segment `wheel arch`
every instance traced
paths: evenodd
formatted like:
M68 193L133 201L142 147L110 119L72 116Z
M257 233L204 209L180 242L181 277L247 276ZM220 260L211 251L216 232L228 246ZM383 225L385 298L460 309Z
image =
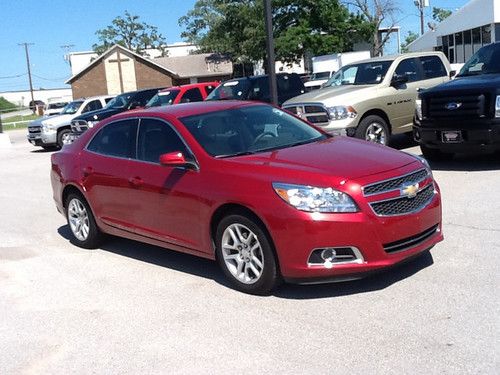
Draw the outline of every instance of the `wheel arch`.
M75 185L71 184L67 184L64 188L62 192L62 204L64 209L66 209L66 201L68 196L72 193L74 193L80 195L88 203L90 208L90 205L88 201L85 197L83 193L80 188Z
M278 268L280 268L279 262L279 258L275 247L274 240L265 223L254 211L245 206L241 204L235 203L227 203L220 206L216 209L212 215L210 222L210 237L215 251L215 241L216 239L217 227L222 219L227 216L231 214L239 214L243 216L246 216L256 221L257 224L261 226L269 241L272 250L276 259L276 263Z
M373 108L365 112L360 118L357 125L359 128L360 123L367 117L371 115L375 115L384 119L388 126L389 133L392 134L392 125L386 112L381 109L377 108Z

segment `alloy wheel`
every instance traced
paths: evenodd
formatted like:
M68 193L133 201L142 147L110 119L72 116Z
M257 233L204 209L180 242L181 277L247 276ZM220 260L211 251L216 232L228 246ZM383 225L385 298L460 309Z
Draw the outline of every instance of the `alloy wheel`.
M386 132L384 128L381 124L375 122L370 124L369 124L366 130L365 136L365 140L372 142L381 144L385 145L386 144L387 136Z
M74 198L69 202L68 209L68 220L71 230L74 235L78 240L83 241L87 240L90 230L89 215L85 206L79 199Z

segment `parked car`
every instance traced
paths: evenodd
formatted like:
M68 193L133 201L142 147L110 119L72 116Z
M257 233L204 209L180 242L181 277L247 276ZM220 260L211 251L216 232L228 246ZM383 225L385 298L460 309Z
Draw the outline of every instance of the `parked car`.
M29 109L33 111L37 108L35 107L44 107L45 105L45 103L43 101L39 100L33 100L35 101L30 101L28 105Z
M440 191L424 158L347 137L332 137L290 114L267 104L235 101L220 101L151 108L121 114L101 122L52 157L51 182L57 208L67 219L74 244L86 248L98 247L104 232L219 261L223 271L236 288L249 293L264 294L270 292L281 281L313 283L337 279L353 279L394 265L423 253L442 240Z
M219 82L209 82L190 84L175 86L161 90L154 96L149 101L146 105L147 108L160 106L203 101L219 84Z
M232 79L223 83L210 93L206 100L254 100L264 102L271 102L269 87L269 79L268 75L254 76ZM277 73L277 84L278 104L280 105L287 100L305 92L305 88L300 76L294 73Z
M44 115L47 116L51 116L56 115L61 113L64 108L68 103L72 101L72 97L70 96L64 96L62 97L56 97L48 98L47 103L44 110Z
M130 110L145 107L148 102L162 88L153 88L123 93L117 96L107 104L104 108L90 112L84 114L74 118L71 122L71 133L69 138L69 142L72 142L87 130L92 127L97 123L102 120L119 113Z
M416 104L416 115L414 121L414 138L420 145L423 155L430 160L444 160L451 159L455 153L465 153L485 151L493 152L500 151L500 42L481 47L463 67L454 80L421 92Z
M69 137L71 130L71 120L80 115L103 107L114 97L109 95L104 96L98 96L87 98L78 99L67 104L59 115L42 118L31 122L28 126L27 140L35 146L39 146L46 148L61 147L69 141Z
M423 52L370 59L344 66L326 83L324 88L310 92L287 101L283 107L334 135L345 135L387 145L392 134L411 132L417 94L417 89L431 87L448 80L450 75L450 66L443 52Z

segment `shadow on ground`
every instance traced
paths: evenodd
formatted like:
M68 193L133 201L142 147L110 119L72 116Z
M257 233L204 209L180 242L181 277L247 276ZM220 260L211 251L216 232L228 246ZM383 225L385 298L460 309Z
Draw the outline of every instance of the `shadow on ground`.
M370 292L383 289L411 276L433 264L433 259L431 254L427 252L418 257L397 267L361 280L338 283L333 283L314 285L296 285L286 284L282 285L273 293L275 297L290 299L307 299L328 298ZM115 254L167 268L212 280L225 287L231 287L216 262L190 255L167 250L160 247L118 237L109 236L100 248ZM62 237L71 242L71 233L67 224L59 228L58 232Z

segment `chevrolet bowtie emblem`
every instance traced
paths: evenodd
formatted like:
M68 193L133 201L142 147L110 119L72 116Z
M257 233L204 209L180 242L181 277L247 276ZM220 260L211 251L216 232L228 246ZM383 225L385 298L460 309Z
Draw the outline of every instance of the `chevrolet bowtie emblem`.
M403 184L400 190L400 195L404 197L411 198L417 197L416 196L417 194L420 186L419 183L415 183L415 184Z

